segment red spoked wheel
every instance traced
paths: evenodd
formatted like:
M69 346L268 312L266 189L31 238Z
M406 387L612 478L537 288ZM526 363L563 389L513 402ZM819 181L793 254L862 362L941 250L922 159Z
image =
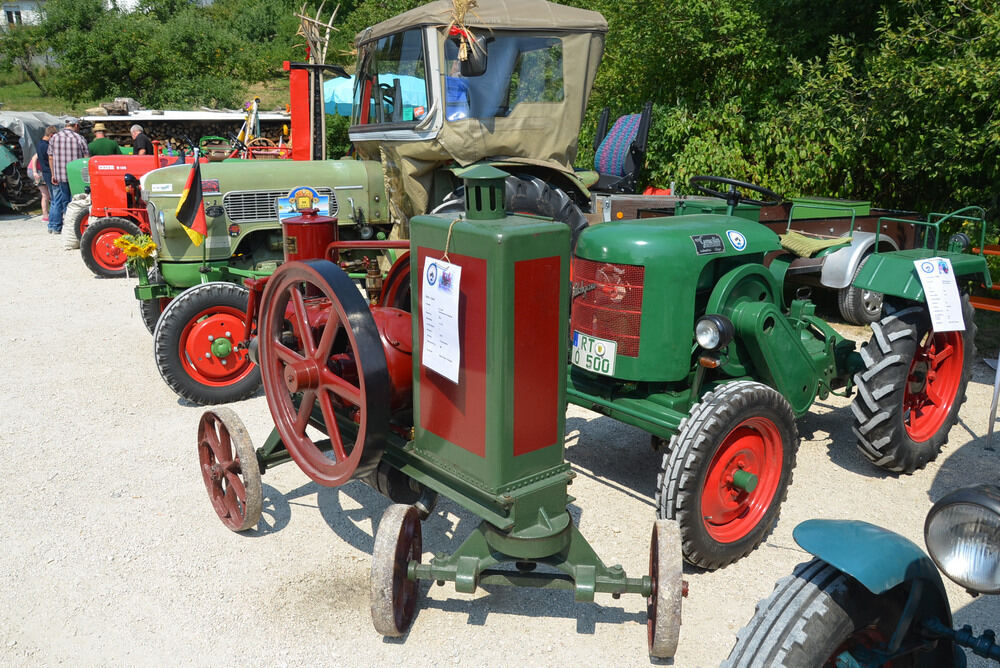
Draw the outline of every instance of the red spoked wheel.
M131 221L123 218L110 217L93 220L87 227L80 240L81 255L87 267L96 275L107 278L124 277L127 273L125 253L113 244L120 237L126 235L137 235L141 233L139 227Z
M772 388L752 381L737 381L728 383L705 395L682 422L680 432L672 438L658 479L657 506L660 518L677 520L680 525L685 559L696 566L712 569L727 565L747 554L764 540L775 524L791 478L798 438L793 411L782 395Z
M684 589L680 530L676 522L662 519L654 522L650 546L650 573L653 589L647 603L647 630L649 654L654 657L661 658L671 657L675 654L679 640L682 600Z
M916 351L909 370L903 396L903 407L906 430L911 439L918 441L928 440L940 429L951 412L963 378L964 360L964 350L962 332L935 333L930 331Z
M403 635L411 625L416 613L416 605L419 594L416 580L408 577L409 564L414 561L420 563L422 556L422 536L419 511L413 505L393 504L383 514L375 539L370 580L370 604L373 623L377 631L382 635L396 637Z
M782 446L781 436L775 423L767 418L758 416L743 421L723 439L709 465L702 494L702 512L706 529L713 538L721 542L732 542L746 536L760 521L772 503L781 478Z
M411 307L410 298L411 294L410 283L410 256L408 251L399 256L386 275L377 303L378 306L397 308L409 312Z
M227 407L204 412L199 423L198 434L199 461L205 485L214 510L225 525L234 531L244 531L257 525L262 513L262 484L258 461L247 430L238 416Z
M260 366L268 404L282 441L297 464L312 480L327 486L336 486L373 472L381 457L389 424L390 387L386 359L379 333L369 307L354 283L336 264L323 260L284 263L270 278L261 300L259 323Z

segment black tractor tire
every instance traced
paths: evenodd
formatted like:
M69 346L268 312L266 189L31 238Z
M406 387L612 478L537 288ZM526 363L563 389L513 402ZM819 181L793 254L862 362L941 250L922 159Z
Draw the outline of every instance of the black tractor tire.
M704 395L680 424L678 433L671 438L657 481L656 505L659 518L677 520L680 526L684 559L693 565L709 570L720 568L740 559L758 546L774 527L791 481L799 439L793 411L786 399L774 389L754 381L734 381ZM755 475L754 489L737 488L731 481L736 467Z
M779 580L770 596L757 604L754 617L737 635L737 642L728 657L722 664L722 668L814 668L834 665L838 655L857 646L868 647L888 642L902 611L904 598L902 588L891 590L880 595L873 594L857 581L819 558L796 566L793 574ZM893 666L914 666L915 657L911 654L891 661Z
M936 458L958 418L959 411L966 398L966 391L976 354L975 347L976 327L973 308L966 294L961 299L965 331L936 334L932 331L930 315L925 304L911 305L872 324L872 338L860 350L866 369L854 376L858 391L851 406L855 417L854 430L860 452L877 466L893 472L912 473ZM927 410L923 401L928 383L939 383L936 394L942 403ZM930 345L942 360L937 368L930 368L924 355ZM949 355L940 355L944 346L952 348ZM921 411L912 410L915 402L920 404Z
M189 348L188 335L195 336L190 327L208 318L233 318L244 317L248 306L249 290L237 284L224 282L209 282L187 289L169 303L161 315L153 333L154 357L162 378L171 389L180 396L200 405L222 404L242 400L256 392L261 384L260 369L240 352L233 359L236 370L229 375L217 374L218 367L212 367L212 377L206 370L208 363L193 359L186 352ZM240 342L232 339L233 349Z
M548 184L540 178L524 174L508 176L505 182L505 207L507 211L544 216L566 224L571 230L572 247L575 247L579 234L589 225L581 210L563 190ZM464 187L459 187L429 213L436 214L461 213L465 208Z
M139 300L139 309L140 317L144 325L150 334L153 334L160 317L171 300L170 298L156 298L148 300ZM160 271L154 266L147 271L147 276L150 283L161 283Z
M100 251L96 246L100 237L110 230L120 230L123 235L137 235L141 234L139 227L129 219L114 217L105 217L107 218L92 219L80 241L80 247L81 255L86 266L97 276L103 278L118 278L127 276L128 270L127 265L123 264L120 269L111 267L102 259Z
M846 322L856 325L868 325L879 320L882 316L883 306L883 297L882 293L855 287L851 285L839 290L837 299L838 307L841 316ZM852 279L855 279L869 258L865 258L859 264Z

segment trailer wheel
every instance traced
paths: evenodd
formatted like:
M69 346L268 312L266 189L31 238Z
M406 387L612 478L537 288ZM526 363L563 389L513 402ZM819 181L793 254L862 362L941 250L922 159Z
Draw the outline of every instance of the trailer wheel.
M957 420L960 407L965 400L975 354L976 323L968 295L962 295L962 306L965 331L935 333L932 329L929 312L923 305L909 307L872 324L872 339L860 349L867 370L854 375L858 391L852 403L855 420L854 429L861 452L877 466L894 472L911 473L934 459L947 441L950 430Z
M416 605L419 594L416 580L408 579L407 572L411 561L421 562L422 553L422 536L418 509L411 505L393 504L387 508L382 517L375 537L370 580L370 606L373 623L377 632L385 636L397 637L404 635L411 625L416 613Z
M654 522L650 547L650 573L653 586L653 591L647 602L647 624L648 646L650 656L661 658L672 657L676 652L679 638L683 589L681 542L680 531L677 522L659 519Z
M737 635L737 641L722 668L749 668L759 666L782 668L800 668L841 665L837 658L856 649L883 646L888 642L902 610L901 592L894 590L881 595L872 594L857 581L818 558L796 566L793 574L779 580L770 596L757 604L754 617ZM892 660L892 666L914 666L912 656ZM857 659L845 657L843 665L858 665Z
M223 282L209 282L185 290L166 307L153 332L154 354L159 371L167 385L180 396L200 405L226 403L241 400L254 393L261 384L259 368L249 359L247 350L236 347L244 340L245 316L249 294L247 289L236 284Z
M258 525L262 512L262 490L261 475L257 458L251 439L242 421L233 410L223 407L202 414L198 430L198 447L199 461L206 489L215 512L226 526L236 532L244 531Z
M867 325L879 320L882 314L883 300L883 294L875 291L855 287L851 285L838 290L838 308L841 316L846 322L856 325ZM865 258L859 264L853 277L856 278L861 269L869 259Z
M657 480L656 504L659 518L677 520L680 525L684 558L691 564L710 570L725 566L746 555L761 543L774 526L791 480L799 439L792 409L785 398L771 387L752 381L736 381L724 385L703 397L682 422L678 433L672 437Z
M86 265L95 275L105 278L125 277L127 273L125 253L114 245L115 240L124 235L140 235L140 228L128 219L113 217L107 217L91 221L81 238L80 247L83 260Z

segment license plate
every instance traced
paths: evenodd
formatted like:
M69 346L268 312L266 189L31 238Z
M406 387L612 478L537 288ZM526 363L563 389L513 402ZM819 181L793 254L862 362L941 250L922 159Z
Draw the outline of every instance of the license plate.
M574 331L573 335L572 358L572 363L581 368L597 373L610 376L614 375L617 343L613 341L594 337Z

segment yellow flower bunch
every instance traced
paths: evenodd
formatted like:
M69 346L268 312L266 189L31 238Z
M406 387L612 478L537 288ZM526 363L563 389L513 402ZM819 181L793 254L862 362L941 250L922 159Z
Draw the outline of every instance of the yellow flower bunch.
M143 259L151 258L156 250L157 246L150 236L145 234L138 235L123 235L114 241L114 246L118 248L124 252L128 260Z

